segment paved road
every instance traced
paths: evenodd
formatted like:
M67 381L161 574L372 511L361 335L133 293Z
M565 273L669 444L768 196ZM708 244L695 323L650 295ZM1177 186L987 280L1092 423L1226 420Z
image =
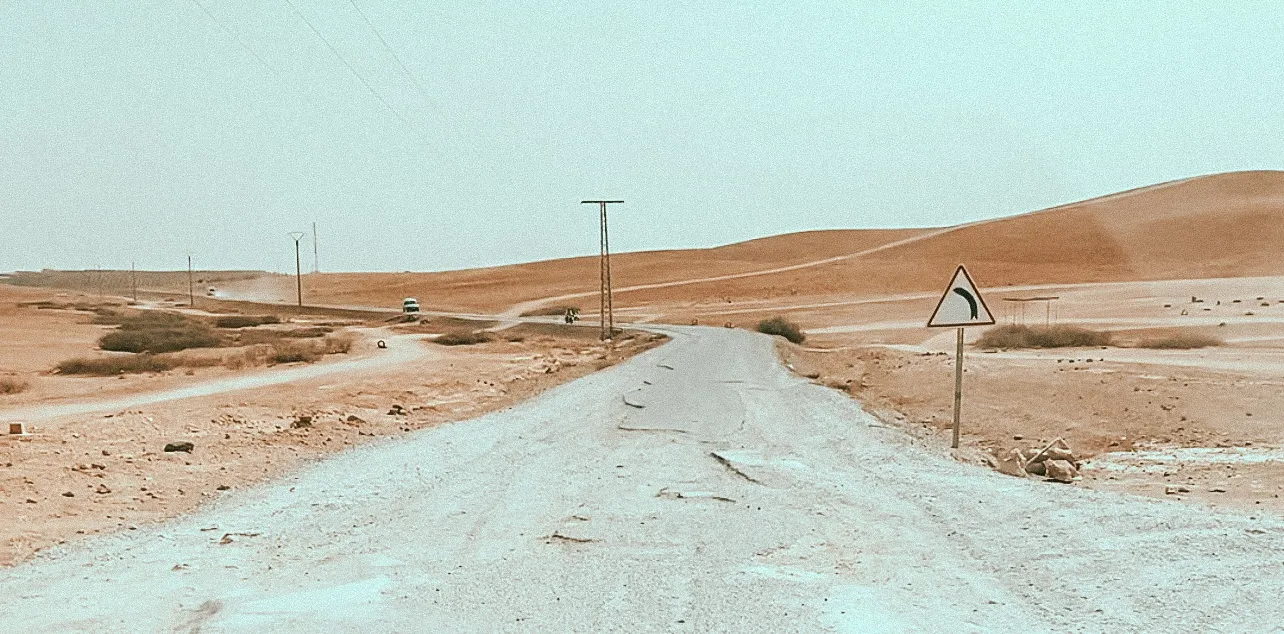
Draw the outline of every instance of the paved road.
M0 631L300 631L552 632L1279 631L1284 619L1284 522L1016 479L958 463L877 423L841 394L790 376L776 361L769 338L734 329L671 328L675 341L506 411L346 452L283 481L235 494L189 518L57 549L9 572L0 582Z

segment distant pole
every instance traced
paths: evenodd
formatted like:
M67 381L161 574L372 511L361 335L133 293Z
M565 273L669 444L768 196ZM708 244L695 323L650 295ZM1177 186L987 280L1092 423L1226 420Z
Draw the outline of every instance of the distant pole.
M610 258L607 216L607 204L623 204L623 200L584 200L581 204L598 204L600 208L600 304L601 340L612 339L614 334L613 317L613 297L611 285Z
M131 284L132 296L133 302L137 303L137 288L136 267L134 262L131 262Z
M300 245L300 239L306 235L304 232L292 232L288 235L294 240L296 255L296 272L297 304L301 312L302 307L301 274Z
M964 339L964 328L960 327L957 331L956 354L955 383L953 418L953 433L952 448L958 448L960 439L960 422L962 391Z
M314 254L314 262L313 273L319 273L319 263L317 230L317 226L316 222L312 222L312 239Z
M189 253L187 257L188 261L188 270L189 292L189 307L194 308L194 289L193 278L192 257Z

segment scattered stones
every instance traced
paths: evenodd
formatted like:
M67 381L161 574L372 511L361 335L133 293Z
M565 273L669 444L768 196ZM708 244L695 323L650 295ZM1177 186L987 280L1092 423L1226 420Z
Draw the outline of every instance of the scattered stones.
M312 426L313 417L309 415L301 415L296 417L290 426L293 429L297 429L308 428Z
M1185 486L1165 486L1165 495L1172 495L1180 493L1187 493L1191 491Z
M399 404L395 404L388 410L388 415L399 416L406 415L407 411Z
M180 441L168 443L164 446L163 452L182 452L191 453L194 448L194 444L189 441Z

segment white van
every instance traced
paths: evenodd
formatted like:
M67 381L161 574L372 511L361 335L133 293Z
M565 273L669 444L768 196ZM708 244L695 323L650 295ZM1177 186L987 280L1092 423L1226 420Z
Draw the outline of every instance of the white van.
M405 298L402 305L403 313L418 313L420 310L420 306L416 298Z

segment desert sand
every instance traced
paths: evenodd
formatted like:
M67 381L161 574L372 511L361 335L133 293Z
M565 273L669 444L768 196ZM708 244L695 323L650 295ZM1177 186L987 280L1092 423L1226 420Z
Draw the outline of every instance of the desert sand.
M761 319L778 315L799 323L809 336L804 345L785 345L780 354L799 373L849 395L891 424L938 445L946 438L950 412L953 332L924 329L924 322L955 265L967 263L1001 323L1076 325L1115 333L1116 344L1106 348L1029 351L968 351L962 459L989 465L1013 448L1032 450L1063 437L1086 462L1078 485L1206 504L1283 511L1284 476L1275 467L1284 446L1284 401L1277 378L1284 370L1284 264L1273 255L1284 248L1284 173L1280 172L1243 172L1184 179L1036 212L954 227L924 229L823 231L777 236L710 249L617 254L613 259L618 322L753 326ZM70 532L105 530L189 509L215 480L236 487L366 437L388 435L502 406L592 368L582 355L621 359L633 351L597 347L588 327L577 342L537 335L522 342L499 341L468 351L438 347L416 359L417 371L394 366L291 382L229 398L211 396L41 422L59 428L59 437L6 444L6 501L24 510L23 521L6 529L16 559ZM307 303L333 307L317 314L383 320L405 295L418 297L425 309L487 320L450 322L450 327L486 328L561 305L581 306L587 326L596 318L597 258L576 258L485 269L432 273L310 274L303 279ZM21 394L0 396L0 407L9 409L176 389L239 374L222 368L115 379L72 379L47 373L58 360L89 351L103 330L71 312L36 308L33 301L101 301L99 293L122 295L123 274L47 273L16 274L12 281L63 288L55 290L1 286L0 324L6 353L0 371L30 384ZM175 469L219 469L218 477L196 476L163 513L135 494L115 502L110 515L88 513L85 500L104 505L84 488L124 469L133 479L155 477L139 460ZM292 277L242 272L199 272L202 285L217 285L217 298L197 297L197 309L246 312L292 301ZM148 301L173 308L185 302L186 272L148 274L140 285ZM1224 345L1198 350L1149 350L1132 347L1150 335L1193 332L1221 339ZM157 452L157 442L187 434L214 444L197 464ZM434 405L405 424L385 410L400 394ZM548 377L514 378L558 355L575 370ZM94 471L100 446L134 462ZM305 431L289 429L295 415L315 415L322 424ZM445 383L423 381L444 366L452 378ZM1052 303L1005 301L1055 295ZM397 335L432 335L433 325ZM50 530L32 529L34 519L52 523ZM263 441L236 443L245 432Z

